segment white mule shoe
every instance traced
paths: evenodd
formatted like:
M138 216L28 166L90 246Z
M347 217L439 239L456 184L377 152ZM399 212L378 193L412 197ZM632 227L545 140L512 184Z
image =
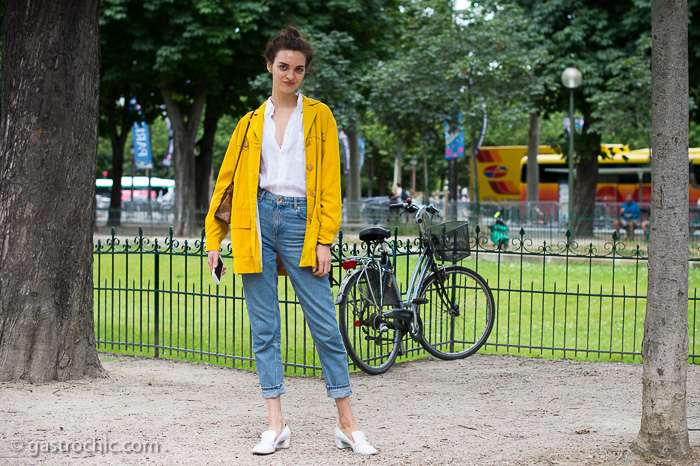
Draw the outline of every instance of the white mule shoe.
M276 449L285 448L289 448L291 433L289 427L285 425L285 427L277 438L277 432L273 430L263 432L261 436L261 441L252 449L252 453L258 455L265 455L274 453Z
M336 427L335 430L335 440L337 448L352 448L353 452L366 455L371 455L379 453L372 445L367 442L365 435L362 431L355 431L351 434L355 442L351 440L344 434L340 428Z

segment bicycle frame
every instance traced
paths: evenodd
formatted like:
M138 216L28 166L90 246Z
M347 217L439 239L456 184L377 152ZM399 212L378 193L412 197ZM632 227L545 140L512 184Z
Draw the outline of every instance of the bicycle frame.
M425 217L427 217L429 227L432 223L432 218L438 211L431 206L421 205L414 215L424 241L424 248L413 271L403 299L399 290L392 265L389 258L388 244L384 241L379 243L382 248L381 257L353 256L346 259L357 261L360 266L345 276L342 281L336 300L336 304L340 303L345 294L345 287L351 277L360 274L364 274L368 283L372 281L369 270L377 271L379 285L376 290L369 286L370 298L380 309L385 306L385 289L389 286L396 294L399 307L386 310L384 316L406 322L413 322L413 328L419 328L417 303L412 302L420 296L422 286L429 273L439 271L434 258L433 247L426 234ZM446 298L445 288L440 285L441 294ZM380 295L375 297L375 291ZM385 275L389 275L389 282Z
M429 272L430 269L436 269L435 264L433 248L429 241L426 231L424 216L428 215L429 224L431 225L433 215L429 214L428 209L429 206L421 206L415 214L416 221L419 226L421 237L424 242L424 248L413 271L405 294L406 298L404 302L405 307L410 307L411 302L420 295L422 285Z

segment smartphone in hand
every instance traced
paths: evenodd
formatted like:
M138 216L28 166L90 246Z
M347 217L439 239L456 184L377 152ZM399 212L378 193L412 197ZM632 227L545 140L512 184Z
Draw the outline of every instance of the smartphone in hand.
M217 266L215 268L212 272L212 275L217 285L220 285L220 283L222 275L224 265L222 260L221 257L219 257Z

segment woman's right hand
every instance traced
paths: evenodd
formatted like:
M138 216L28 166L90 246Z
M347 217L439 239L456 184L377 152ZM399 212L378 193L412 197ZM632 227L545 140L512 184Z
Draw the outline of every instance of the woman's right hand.
M207 251L208 257L208 264L210 269L210 273L213 273L215 268L218 263L220 256L220 251L218 250L209 250L211 251ZM226 273L226 267L223 267L222 276Z

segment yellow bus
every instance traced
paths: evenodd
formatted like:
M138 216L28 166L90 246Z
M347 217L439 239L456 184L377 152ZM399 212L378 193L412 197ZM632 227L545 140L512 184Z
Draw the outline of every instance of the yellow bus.
M599 159L599 172L596 202L615 203L623 202L629 192L637 202L650 203L650 149L628 150L627 146L620 144L603 144L603 149L607 151L608 157ZM496 202L526 200L527 182L527 146L483 146L477 154L477 172L480 200ZM568 187L568 170L566 160L549 146L539 146L538 162L539 168L539 201L559 202L561 192ZM689 148L689 202L695 204L700 198L700 148Z
M605 145L606 149L610 155L605 158L599 158L599 166L598 183L596 191L596 202L607 203L619 203L623 202L627 194L631 194L634 200L641 203L649 203L651 195L651 182L650 149L623 150L618 146ZM560 155L546 154L538 154L538 160L540 181L539 200L558 202L560 198L560 191L568 188L568 169L565 161ZM689 202L695 204L700 197L700 148L689 148ZM527 157L523 156L520 161L520 200L526 200Z
M479 200L484 201L498 202L505 201L517 201L521 199L521 167L520 163L523 157L527 158L527 146L484 146L477 152L476 163L477 180L479 189ZM548 146L539 146L539 153L555 155L555 151Z
M523 169L523 160L527 161L527 146L484 146L477 153L477 172L480 200L496 202L526 200L526 184ZM540 171L540 200L559 200L559 184L562 179L566 180L568 175L555 174L547 171L544 175L542 165ZM548 166L549 169L558 169L565 168L566 161L549 146L540 145L538 159L547 164L551 163L555 166ZM606 144L601 147L610 154L628 150L626 146L619 144Z

